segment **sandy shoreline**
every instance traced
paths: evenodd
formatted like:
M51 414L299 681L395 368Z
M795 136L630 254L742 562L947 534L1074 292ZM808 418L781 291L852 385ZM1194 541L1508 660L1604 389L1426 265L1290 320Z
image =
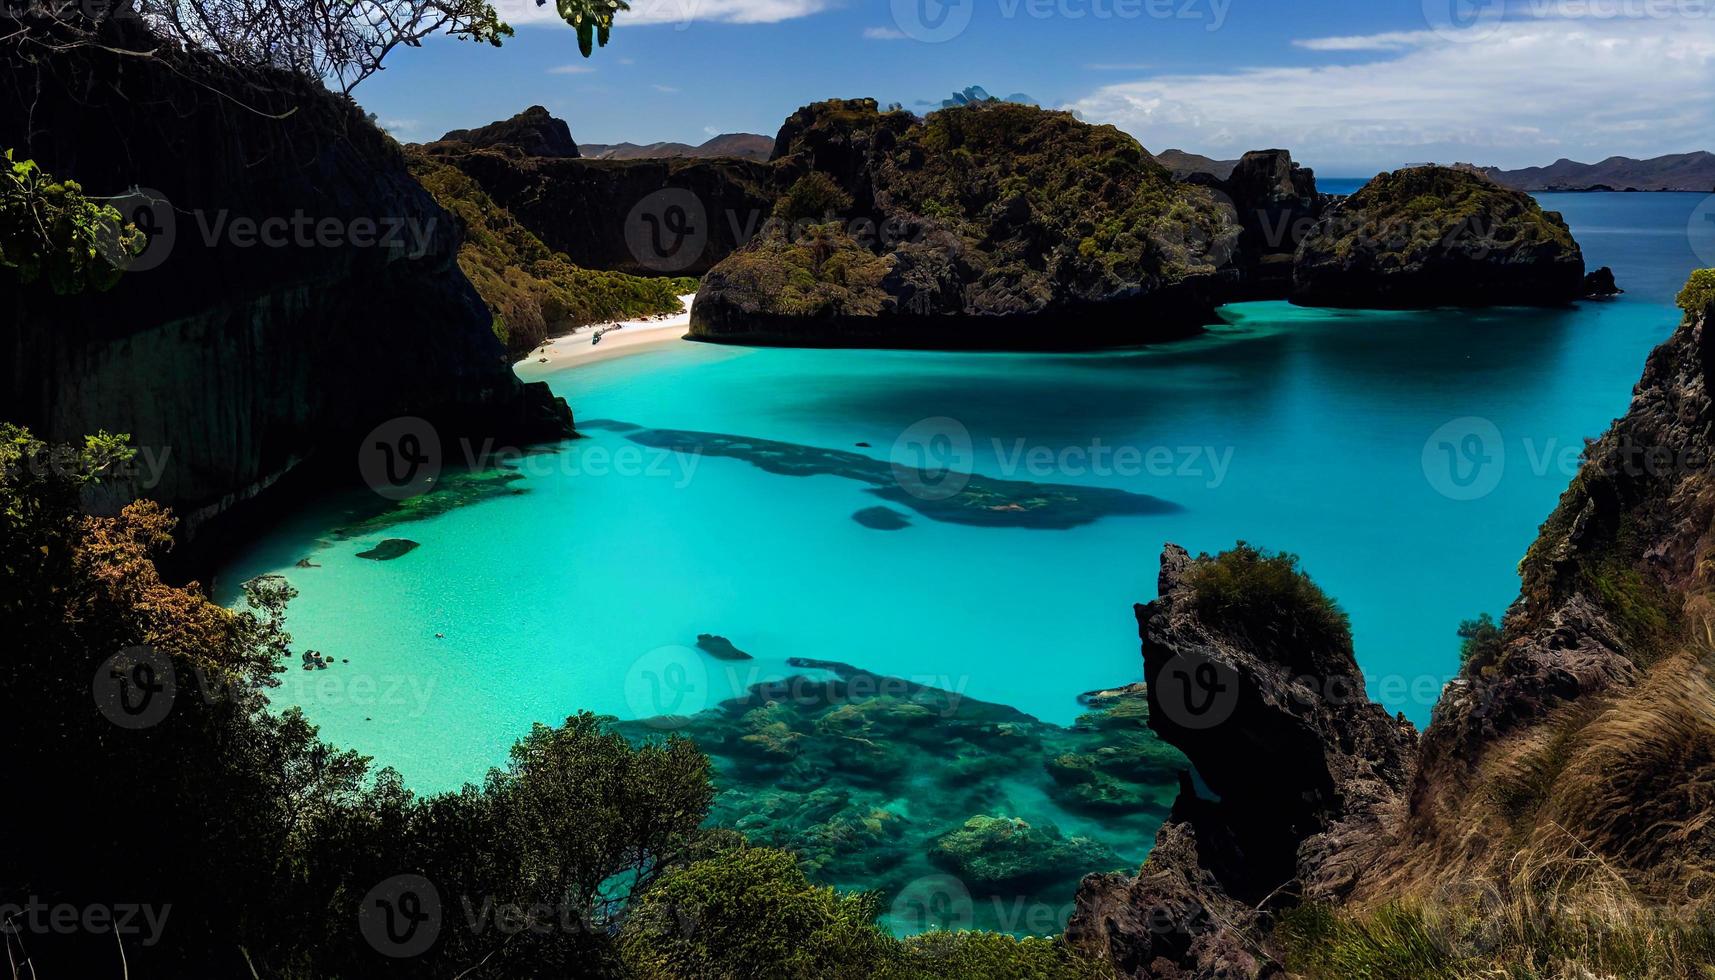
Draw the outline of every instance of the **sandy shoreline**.
M573 365L593 363L681 339L689 329L693 293L679 296L683 309L677 314L659 319L653 317L627 321L600 321L547 341L514 365L515 373L526 379L557 371ZM591 344L597 330L604 331L599 344ZM618 329L612 329L615 322L622 324Z

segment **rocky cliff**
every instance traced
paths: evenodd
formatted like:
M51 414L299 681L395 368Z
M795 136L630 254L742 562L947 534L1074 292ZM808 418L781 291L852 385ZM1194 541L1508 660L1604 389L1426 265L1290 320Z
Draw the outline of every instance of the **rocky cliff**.
M1112 127L1087 125L1066 114L1003 102L946 108L920 120L903 111L881 112L874 100L845 100L806 106L787 120L776 140L773 165L781 195L764 232L709 272L693 309L692 336L710 340L815 345L1074 348L1134 343L1185 335L1211 320L1237 230L1233 214L1206 188L1176 182L1129 137Z
M754 234L768 214L775 195L770 167L739 158L585 159L535 154L533 128L519 141L483 138L470 143L460 131L420 148L425 155L461 170L541 241L582 268L651 276L701 275Z
M1480 174L1429 165L1379 175L1359 191L1328 210L1300 244L1293 267L1291 300L1302 305L1380 308L1409 308L1466 305L1559 305L1585 296L1585 268L1581 250L1559 213L1545 211L1528 194L1502 187Z
M1422 738L1368 701L1340 617L1292 567L1246 548L1195 560L1171 545L1162 557L1161 598L1138 609L1152 728L1193 760L1201 786L1189 777L1140 874L1086 878L1066 938L1127 977L1400 976L1694 976L1715 960L1707 926L1715 919L1707 886L1715 865L1715 720L1715 481L1710 472L1715 410L1709 395L1715 343L1707 334L1713 290L1686 290L1686 321L1649 359L1627 415L1588 448L1584 465L1520 565L1522 591L1499 630L1473 637Z
M63 297L1 277L0 416L30 425L43 438L72 442L100 428L129 432L148 457L165 463L158 477L130 489L174 505L190 533L315 458L345 479L355 479L356 439L380 421L420 415L438 426L445 446L462 433L524 441L569 434L570 412L542 386L522 386L507 366L483 302L456 266L460 227L410 176L397 147L346 101L283 74L241 74L160 46L156 40L115 21L105 43L53 51L13 33L0 72L0 143L98 195L120 195L123 211L150 234L150 244L109 292Z

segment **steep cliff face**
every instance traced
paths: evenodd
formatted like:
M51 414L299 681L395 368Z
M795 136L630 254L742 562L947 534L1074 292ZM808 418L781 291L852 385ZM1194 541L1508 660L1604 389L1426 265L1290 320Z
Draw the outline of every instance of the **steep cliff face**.
M501 141L484 147L461 142L452 133L444 141L426 145L421 150L440 162L455 166L480 184L484 192L551 248L564 254L579 267L649 276L699 276L735 250L761 227L773 203L772 170L765 164L733 158L606 160L533 155L528 149Z
M522 386L505 363L482 301L455 265L460 228L407 173L398 148L349 105L316 87L282 75L239 76L215 64L163 50L152 58L122 52L152 49L158 42L115 24L108 44L51 52L14 34L0 76L0 142L100 196L145 189L119 204L152 238L114 290L65 298L0 277L1 414L60 442L103 428L130 433L147 458L164 462L158 481L138 482L131 490L172 504L190 533L314 457L347 479L355 478L356 439L380 421L418 415L437 425L448 446L460 433L526 441L569 434L570 412L542 386Z
M1152 729L1190 758L1207 791L1186 783L1139 876L1095 875L1086 879L1066 935L1074 946L1114 964L1125 976L1267 976L1277 971L1261 943L1264 916L1305 895L1343 896L1357 875L1350 846L1376 834L1384 815L1402 795L1415 749L1416 731L1368 700L1343 617L1287 560L1242 548L1217 558L1193 558L1171 544L1161 558L1160 599L1137 608ZM1256 588L1270 590L1256 608L1243 608Z
M1627 415L1588 448L1585 463L1520 566L1522 590L1498 633L1473 644L1421 739L1367 700L1348 645L1279 578L1243 576L1245 549L1195 561L1171 545L1162 559L1161 598L1139 610L1152 727L1191 758L1209 794L1186 780L1174 813L1138 876L1092 875L1084 881L1066 938L1129 977L1261 977L1292 971L1308 977L1498 975L1672 977L1698 975L1715 956L1707 928L1715 918L1707 883L1715 874L1715 477L1715 406L1709 395L1715 352L1708 296L1701 295L1674 336L1651 354Z
M1715 408L1710 397L1715 340L1709 333L1710 309L1697 309L1649 359L1627 414L1585 452L1587 459L1521 564L1522 593L1505 618L1502 638L1474 655L1443 697L1425 737L1405 828L1410 846L1398 856L1403 869L1433 881L1491 867L1510 842L1570 837L1620 870L1641 890L1672 900L1702 893L1701 879L1715 869L1715 804L1707 790L1715 781L1715 686L1710 676L1715 647L1715 486Z

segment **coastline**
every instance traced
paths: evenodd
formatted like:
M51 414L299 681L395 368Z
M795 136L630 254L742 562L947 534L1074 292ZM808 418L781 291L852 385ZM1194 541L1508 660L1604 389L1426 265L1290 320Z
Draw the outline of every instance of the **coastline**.
M691 305L696 293L679 296L683 308L679 313L663 318L652 317L622 321L603 321L580 327L569 333L547 340L523 359L514 363L514 372L521 378L528 380L555 372L574 365L595 363L634 353L683 338L689 327ZM598 344L592 343L596 330L606 330ZM620 329L611 329L617 322Z

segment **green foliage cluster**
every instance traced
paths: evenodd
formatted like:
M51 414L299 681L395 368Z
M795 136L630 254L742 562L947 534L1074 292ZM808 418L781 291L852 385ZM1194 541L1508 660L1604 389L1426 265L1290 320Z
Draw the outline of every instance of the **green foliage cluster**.
M1715 302L1715 268L1694 270L1677 298L1678 306L1687 313L1695 315L1707 311Z
M1577 247L1568 227L1558 214L1544 211L1532 196L1502 186L1480 174L1448 167L1426 166L1379 174L1330 216L1330 223L1318 231L1318 237L1332 235L1333 241L1314 243L1313 248L1345 257L1355 252L1375 252L1383 267L1412 266L1436 250L1459 244L1485 248L1533 244L1570 251Z
M1090 126L1066 114L1008 102L947 108L929 115L922 126L906 130L875 180L900 205L937 220L970 245L974 254L996 253L995 275L1043 275L1066 284L1085 284L1106 278L1135 282L1172 281L1218 268L1229 257L1238 233L1235 213L1202 187L1178 183L1130 136L1109 125ZM1030 254L1047 244L1047 254Z
M12 149L4 152L5 168L0 173L0 267L8 268L24 286L42 281L59 296L105 290L114 285L123 273L124 260L139 253L147 242L142 233L125 221L116 208L90 200L76 181L53 179L32 160L16 160Z
M1101 980L1111 975L1101 967L1075 957L1059 940L1024 939L984 932L932 932L899 941L874 926L879 909L874 896L845 894L808 880L790 853L732 843L707 857L673 871L641 899L621 931L620 945L627 968L640 980L702 980L708 978L783 980Z
M1497 660L1501 651L1502 631L1490 614L1485 612L1480 614L1476 619L1461 621L1456 634L1461 639L1460 652L1460 662L1463 667L1473 663L1490 664Z
M847 214L853 203L852 197L842 189L826 174L820 171L812 171L799 179L776 201L771 215L775 220L791 224L808 221L823 222Z
M1349 616L1300 569L1298 556L1286 552L1270 553L1241 541L1232 549L1213 558L1198 561L1186 574L1185 581L1193 593L1196 611L1206 622L1240 637L1259 649L1272 644L1284 648L1351 652Z
M821 225L775 227L718 265L722 283L758 300L764 312L777 315L813 317L838 316L872 316L881 312L888 298L881 286L894 263L890 257L875 254L836 221Z
M420 152L407 151L412 172L441 206L458 215L466 234L457 262L493 312L495 332L513 356L524 356L551 335L596 322L678 312L682 308L678 296L697 291L696 278L647 278L577 267L563 254L548 247L505 209L494 203L475 181L457 169Z
M367 758L326 745L298 711L273 713L262 696L293 647L281 616L294 591L272 576L247 583L248 610L235 612L209 602L198 587L165 584L154 563L172 543L173 518L155 504L134 503L114 518L83 514L79 494L127 460L126 439L101 433L77 448L50 447L16 426L0 426L0 623L10 647L0 662L0 736L8 747L8 780L30 803L14 808L7 834L21 842L0 865L0 892L54 905L170 904L165 929L146 946L78 932L35 931L23 938L41 975L98 976L124 971L140 976L589 978L836 977L1078 977L1094 975L1060 945L976 934L902 943L876 926L877 900L812 884L792 854L740 845L730 832L703 830L712 799L709 760L682 738L633 743L587 712L554 729L538 724L514 747L507 765L457 792L418 798L391 770L371 771ZM358 923L371 889L401 874L422 875L435 886L441 923L434 945L420 955L397 960L370 945ZM135 728L114 724L89 699L113 653L143 643L164 654L178 691L164 720Z
M874 222L881 234L829 232L840 241L805 250L800 235L763 236L719 264L714 294L743 312L805 317L890 313L892 294L912 296L911 312L941 312L959 296L979 296L994 311L1030 310L1172 284L1219 269L1230 259L1239 234L1236 212L1206 188L1177 182L1133 139L1111 126L1090 126L1066 114L1013 103L987 102L942 109L920 122L901 112L880 112L871 99L819 103L801 110L786 122L787 156L812 161L817 168L787 191L776 214L817 218L862 190L850 218ZM867 262L855 255L825 272L819 258L860 249L886 262Z

